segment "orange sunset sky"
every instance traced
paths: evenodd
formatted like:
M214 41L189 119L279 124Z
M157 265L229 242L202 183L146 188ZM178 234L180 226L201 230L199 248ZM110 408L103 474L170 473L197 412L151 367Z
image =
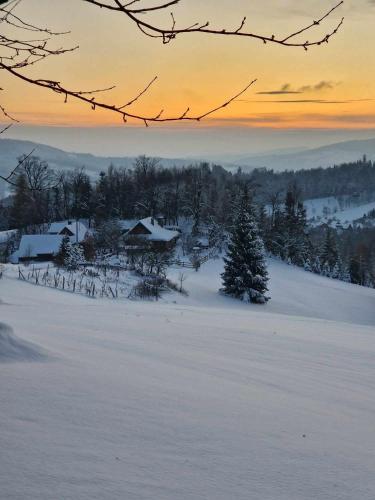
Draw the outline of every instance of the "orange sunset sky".
M243 87L254 77L259 80L241 100L210 118L209 124L272 127L297 127L372 128L375 124L374 66L373 62L375 3L369 0L348 0L321 28L309 33L309 39L328 32L344 14L346 20L343 28L327 45L312 48L306 53L303 49L266 45L254 40L202 35L183 35L168 46L146 37L123 15L104 11L79 0L23 0L17 12L30 21L59 30L70 30L71 34L60 38L65 46L79 44L79 50L44 62L28 72L35 77L58 79L70 88L83 90L116 84L116 89L104 97L109 102L123 102L133 95L157 74L159 81L136 108L139 112L156 113L163 107L166 114L179 113L188 105L198 113L218 104ZM236 27L245 14L248 20L248 29L265 34L285 34L305 25L336 3L325 0L246 0L184 0L174 10L177 22L183 24L208 20L215 26ZM4 88L3 101L9 111L25 124L72 125L119 125L120 118L107 112L93 111L83 104L71 102L64 104L60 96L30 87L7 77L1 82ZM158 18L159 22L169 23L167 16ZM283 91L279 94L265 93Z
M70 88L84 90L116 84L116 89L101 98L109 102L120 103L129 99L157 74L159 81L134 109L152 114L164 107L166 115L182 112L188 105L197 114L215 106L242 88L254 77L259 81L239 100L206 121L206 125L214 126L354 128L374 128L375 121L375 94L374 90L375 66L373 62L375 3L370 0L349 0L320 28L309 33L308 40L332 29L341 17L345 15L345 24L328 45L311 48L307 53L301 48L286 48L248 39L200 35L183 35L168 45L146 37L123 15L104 11L79 0L23 0L17 12L29 21L58 30L71 30L70 34L62 37L60 43L66 46L79 44L79 50L44 62L27 72L34 77L57 79ZM213 26L234 28L245 14L248 20L247 29L264 34L286 34L304 26L336 4L333 0L181 0L181 5L173 9L178 24L209 20ZM92 111L88 106L71 101L64 105L62 97L3 76L3 103L14 116L25 124L77 126L120 125L122 119L108 112ZM169 11L157 20L169 24ZM144 4L156 3L145 0Z

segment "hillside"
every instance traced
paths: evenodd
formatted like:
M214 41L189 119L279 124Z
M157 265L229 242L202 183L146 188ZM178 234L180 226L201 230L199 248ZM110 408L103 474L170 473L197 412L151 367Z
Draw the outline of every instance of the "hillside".
M341 206L337 198L333 197L328 197L324 198L320 198L307 200L303 201L306 209L308 219L312 224L335 223L333 224L340 223L342 227L347 227L354 222L362 218L375 209L375 202L359 204L348 204L348 206ZM311 219L315 219L312 222Z
M17 159L24 154L27 154L34 150L34 155L39 157L48 163L50 167L56 170L73 170L84 166L90 175L98 174L102 170L106 170L111 164L128 168L132 167L135 157L128 156L118 157L113 156L104 157L81 153L70 153L63 150L42 144L29 141L2 138L0 141L0 176L8 173L17 163ZM166 167L176 165L180 166L186 164L189 160L179 159L171 159L163 158L163 163ZM3 187L0 180L0 194Z
M167 167L175 165L180 166L210 159L230 170L234 171L240 166L246 171L254 168L265 167L278 171L287 170L297 170L321 167L326 167L347 162L354 162L366 155L369 160L375 161L375 138L365 140L355 140L336 143L327 146L305 149L302 144L298 151L291 150L286 153L283 149L256 155L233 155L229 157L225 155L220 156L207 154L200 159L196 157L186 158L162 158L162 163ZM134 161L135 156L97 156L90 154L67 152L63 150L35 142L2 138L0 142L0 174L9 171L9 167L15 165L18 157L35 149L35 155L48 162L52 168L59 170L64 169L70 170L84 166L89 173L96 174L111 164L118 166L131 167Z
M144 302L96 300L21 283L15 279L15 270L7 269L7 277L0 282L1 316L8 336L18 336L16 344L25 357L22 341L34 352L46 354L48 359L0 363L3 405L0 417L2 448L8 450L3 456L0 477L3 498L117 499L194 500L202 498L220 500L239 499L270 500L282 499L315 500L319 498L372 500L375 486L373 445L375 325L375 290L326 279L274 261L270 268L272 301L266 306L249 306L217 294L221 261L210 261L197 273L190 271L185 285L191 296L170 295L160 302Z
M326 146L295 152L285 154L281 153L242 157L237 159L237 163L243 165L244 169L248 168L250 169L264 167L278 171L287 170L297 170L321 167L325 168L333 165L356 161L366 155L369 160L375 161L375 139L369 139L365 140L356 140L340 142Z

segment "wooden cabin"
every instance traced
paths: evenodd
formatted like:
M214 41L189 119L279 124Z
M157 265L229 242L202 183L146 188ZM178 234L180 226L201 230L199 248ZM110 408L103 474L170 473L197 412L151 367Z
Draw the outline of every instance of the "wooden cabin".
M176 231L172 231L164 228L152 217L148 217L137 222L130 228L126 235L126 239L129 241L136 239L142 240L148 242L155 251L163 252L172 250L175 246L180 233Z

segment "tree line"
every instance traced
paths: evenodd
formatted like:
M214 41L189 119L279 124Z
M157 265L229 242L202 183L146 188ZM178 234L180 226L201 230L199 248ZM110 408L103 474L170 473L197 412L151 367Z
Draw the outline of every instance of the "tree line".
M157 159L142 156L136 159L132 169L111 166L94 180L89 177L83 168L69 172L55 172L39 158L31 156L24 160L16 178L13 194L7 205L0 208L0 220L3 229L16 228L22 233L41 233L45 225L52 221L70 219L84 219L93 227L106 229L98 232L97 245L115 248L122 233L115 222L122 219L137 219L150 216L162 216L168 225L177 226L182 219L190 219L192 239L204 233L212 246L223 244L224 237L233 227L237 207L245 186L251 201L256 222L266 250L281 259L316 273L368 286L375 285L375 229L370 225L366 227L332 228L328 226L309 227L303 202L308 197L320 195L367 193L375 192L375 165L364 158L359 162L326 169L313 169L308 171L276 173L272 171L257 170L251 173L229 172L220 166L203 163L184 167L164 168Z

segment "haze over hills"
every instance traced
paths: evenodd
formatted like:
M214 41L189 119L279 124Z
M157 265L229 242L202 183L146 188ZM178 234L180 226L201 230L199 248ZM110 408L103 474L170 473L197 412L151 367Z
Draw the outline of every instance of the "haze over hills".
M128 168L132 166L135 158L134 156L96 156L89 153L70 153L57 148L42 144L29 141L9 139L0 139L0 173L8 172L11 168L15 166L19 157L24 154L27 154L34 150L33 155L37 156L43 160L48 162L51 168L61 170L73 170L77 168L85 167L89 173L97 173L106 168L111 164ZM167 166L186 164L188 160L178 159L163 158L163 163Z
M112 164L118 167L123 167L130 168L134 164L135 156L123 156L119 157L113 156L96 156L89 153L70 153L57 148L42 144L24 140L4 139L0 139L0 175L5 175L11 171L17 163L17 159L24 154L28 154L33 151L33 155L37 156L48 163L50 167L56 170L73 170L77 168L85 167L88 174L93 176L98 174L101 170L105 170ZM183 159L163 158L162 161L164 166L181 166L190 163L194 163L198 160L189 159ZM0 195L4 193L5 188L4 183L0 180Z
M297 170L321 167L325 168L337 164L356 161L366 155L369 160L375 161L375 139L369 139L365 140L354 140L341 142L322 147L293 152L284 153L280 152L269 154L250 156L243 156L236 159L237 163L242 165L246 168L253 168L264 167L276 170Z
M229 170L234 170L240 166L245 170L262 167L277 170L296 170L320 167L328 167L335 164L355 161L365 155L371 160L375 161L375 139L346 141L311 149L297 151L292 149L287 152L280 150L267 154L258 154L253 156L235 155L228 157L223 154L223 159L228 161L221 161L219 156L208 155L204 158L191 157L181 158L160 158L164 166L180 166L201 161L214 161L222 165ZM94 175L107 168L110 164L130 168L134 162L135 156L98 156L88 153L77 153L67 152L57 148L35 142L11 139L0 139L0 174L4 174L10 171L17 163L17 158L34 150L33 154L48 162L51 167L57 170L73 170L84 166L89 174Z

